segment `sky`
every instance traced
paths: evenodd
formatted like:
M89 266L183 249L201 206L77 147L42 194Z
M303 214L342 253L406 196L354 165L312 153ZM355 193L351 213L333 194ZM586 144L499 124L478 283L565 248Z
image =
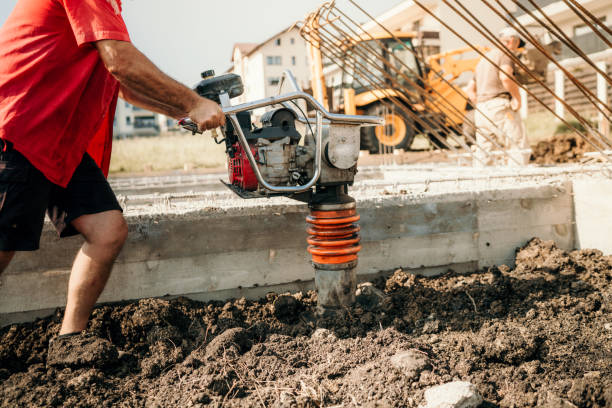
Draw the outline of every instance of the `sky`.
M230 61L233 44L237 42L261 42L302 19L324 1L322 0L223 0L219 1L199 0L123 0L123 16L133 43L163 71L181 82L192 85L198 81L200 72L212 68L218 73L225 72L231 65ZM401 2L400 0L362 0L358 2L370 13L377 15ZM0 24L3 24L18 0L0 0ZM347 10L353 6L341 7Z

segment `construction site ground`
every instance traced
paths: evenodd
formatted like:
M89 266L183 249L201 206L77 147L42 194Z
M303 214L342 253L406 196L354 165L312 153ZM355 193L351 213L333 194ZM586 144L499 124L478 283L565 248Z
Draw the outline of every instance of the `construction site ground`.
M111 165L111 178L126 178L140 176L181 174L209 174L223 172L225 167L218 163L225 163L225 155L220 149L209 146L210 142L202 144L206 147L198 160L186 156L185 151L189 152L193 150L202 151L198 139L178 139L173 135L165 137L163 145L180 146L188 145L180 152L164 152L164 164L155 159L154 164L139 165L129 162L137 155L141 161L147 162L139 156L159 156L158 147L151 139L143 138L126 141L133 144L129 149L122 145L125 141L119 141L117 150L122 153L113 158ZM584 154L595 149L575 134L565 133L543 138L538 136L531 141L532 156L529 161L534 164L547 165L565 163L578 163L585 160ZM433 149L430 143L419 135L412 145L409 151L397 150L381 147L382 154L371 154L362 150L359 160L360 166L367 166L393 164L456 163L457 159L448 156L454 153L449 150ZM471 164L469 153L463 152L461 161L462 165Z
M596 250L566 252L562 249L592 245L603 250L607 241L609 183L603 166L574 163L556 167L494 168L477 170L448 160L443 152L424 151L362 157L364 165L350 191L358 200L363 235L359 279L373 281L359 290L358 303L332 319L315 316L316 294L311 291L312 268L305 259L304 205L285 198L241 200L219 182L224 173L179 173L110 179L130 225L130 239L105 292L104 305L96 309L86 336L69 340L64 352L49 358L49 342L58 333L62 310L38 320L66 302L63 293L78 239L57 241L49 224L45 227L44 244L39 253L18 258L3 276L0 323L9 325L0 330L0 406L274 406L278 407L381 406L423 406L425 389L455 380L470 381L484 398L484 406L520 407L525 406L612 407L612 258ZM535 236L553 237L558 242L533 240L514 255L514 248ZM423 161L401 162L402 158L423 157ZM514 266L483 267L501 262Z
M483 406L612 407L612 281L612 259L595 250L564 252L553 243L534 239L517 252L515 269L503 265L462 275L451 271L436 278L418 277L400 270L373 282L375 287L363 288L357 305L329 319L315 317L316 293L271 294L258 301L239 299L227 302L198 303L187 299L148 299L96 308L88 331L93 337L72 341L61 358L49 361L47 353L48 343L59 330L61 311L48 318L30 323L10 326L0 330L0 406L148 406L242 406L311 407L334 406L417 406L423 402L424 389L453 380L471 381L486 400ZM394 356L405 353L421 356L411 366Z

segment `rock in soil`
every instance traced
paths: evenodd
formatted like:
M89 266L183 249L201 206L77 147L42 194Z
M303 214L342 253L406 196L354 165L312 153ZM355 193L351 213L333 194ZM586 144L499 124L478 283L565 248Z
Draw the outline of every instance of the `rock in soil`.
M424 394L426 402L425 408L476 408L482 403L483 399L474 385L468 382L459 381L454 381L427 389Z
M432 369L429 359L425 353L418 350L408 350L408 351L396 353L390 359L391 365L402 372L402 374L409 378L414 379L418 378L423 371Z
M483 407L526 407L541 406L612 407L612 336L606 325L612 323L612 259L595 250L563 251L552 242L533 239L517 251L515 269L504 265L466 274L449 273L431 278L416 276L401 270L373 281L365 292L373 295L374 302L362 302L331 317L316 318L316 294L312 292L278 296L272 293L257 302L244 299L203 303L185 299L149 299L95 308L87 333L92 337L72 343L64 351L48 353L48 343L60 331L61 311L48 318L0 329L0 406L131 407L244 407L259 406L282 407L360 406L367 407L419 407L431 402L432 387L457 381L468 382L484 398Z

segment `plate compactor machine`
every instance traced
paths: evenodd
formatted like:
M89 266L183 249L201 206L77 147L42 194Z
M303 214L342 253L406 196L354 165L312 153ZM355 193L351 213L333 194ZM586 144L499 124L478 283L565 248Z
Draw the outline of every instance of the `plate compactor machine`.
M235 74L214 75L214 70L202 74L203 80L194 88L197 93L220 104L226 117L226 124L220 129L225 143L228 160L229 182L225 184L239 196L246 199L284 196L309 204L310 214L306 220L308 224L308 251L311 255L315 271L315 284L318 295L318 311L324 314L354 303L356 287L356 269L360 247L359 225L354 224L359 220L354 199L347 194L356 174L360 147L360 127L383 125L383 118L329 113L310 95L301 91L290 71L284 72L279 90L286 79L293 87L293 92L248 103L233 106L230 100L243 94L244 88L241 77ZM252 110L269 108L261 118L261 127L254 127L252 120ZM195 133L201 133L195 124L187 118L179 122L182 127ZM316 118L307 117L298 103L301 99L316 113Z

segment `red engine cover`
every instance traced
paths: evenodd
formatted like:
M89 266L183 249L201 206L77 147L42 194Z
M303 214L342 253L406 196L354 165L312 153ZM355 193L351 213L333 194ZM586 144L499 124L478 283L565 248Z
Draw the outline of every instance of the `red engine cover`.
M234 158L229 158L228 161L229 180L231 184L248 191L253 191L257 190L258 182L254 172L248 160L246 153L240 144L236 143L233 147L235 152ZM256 160L259 160L257 149L254 145L249 145L252 153Z

